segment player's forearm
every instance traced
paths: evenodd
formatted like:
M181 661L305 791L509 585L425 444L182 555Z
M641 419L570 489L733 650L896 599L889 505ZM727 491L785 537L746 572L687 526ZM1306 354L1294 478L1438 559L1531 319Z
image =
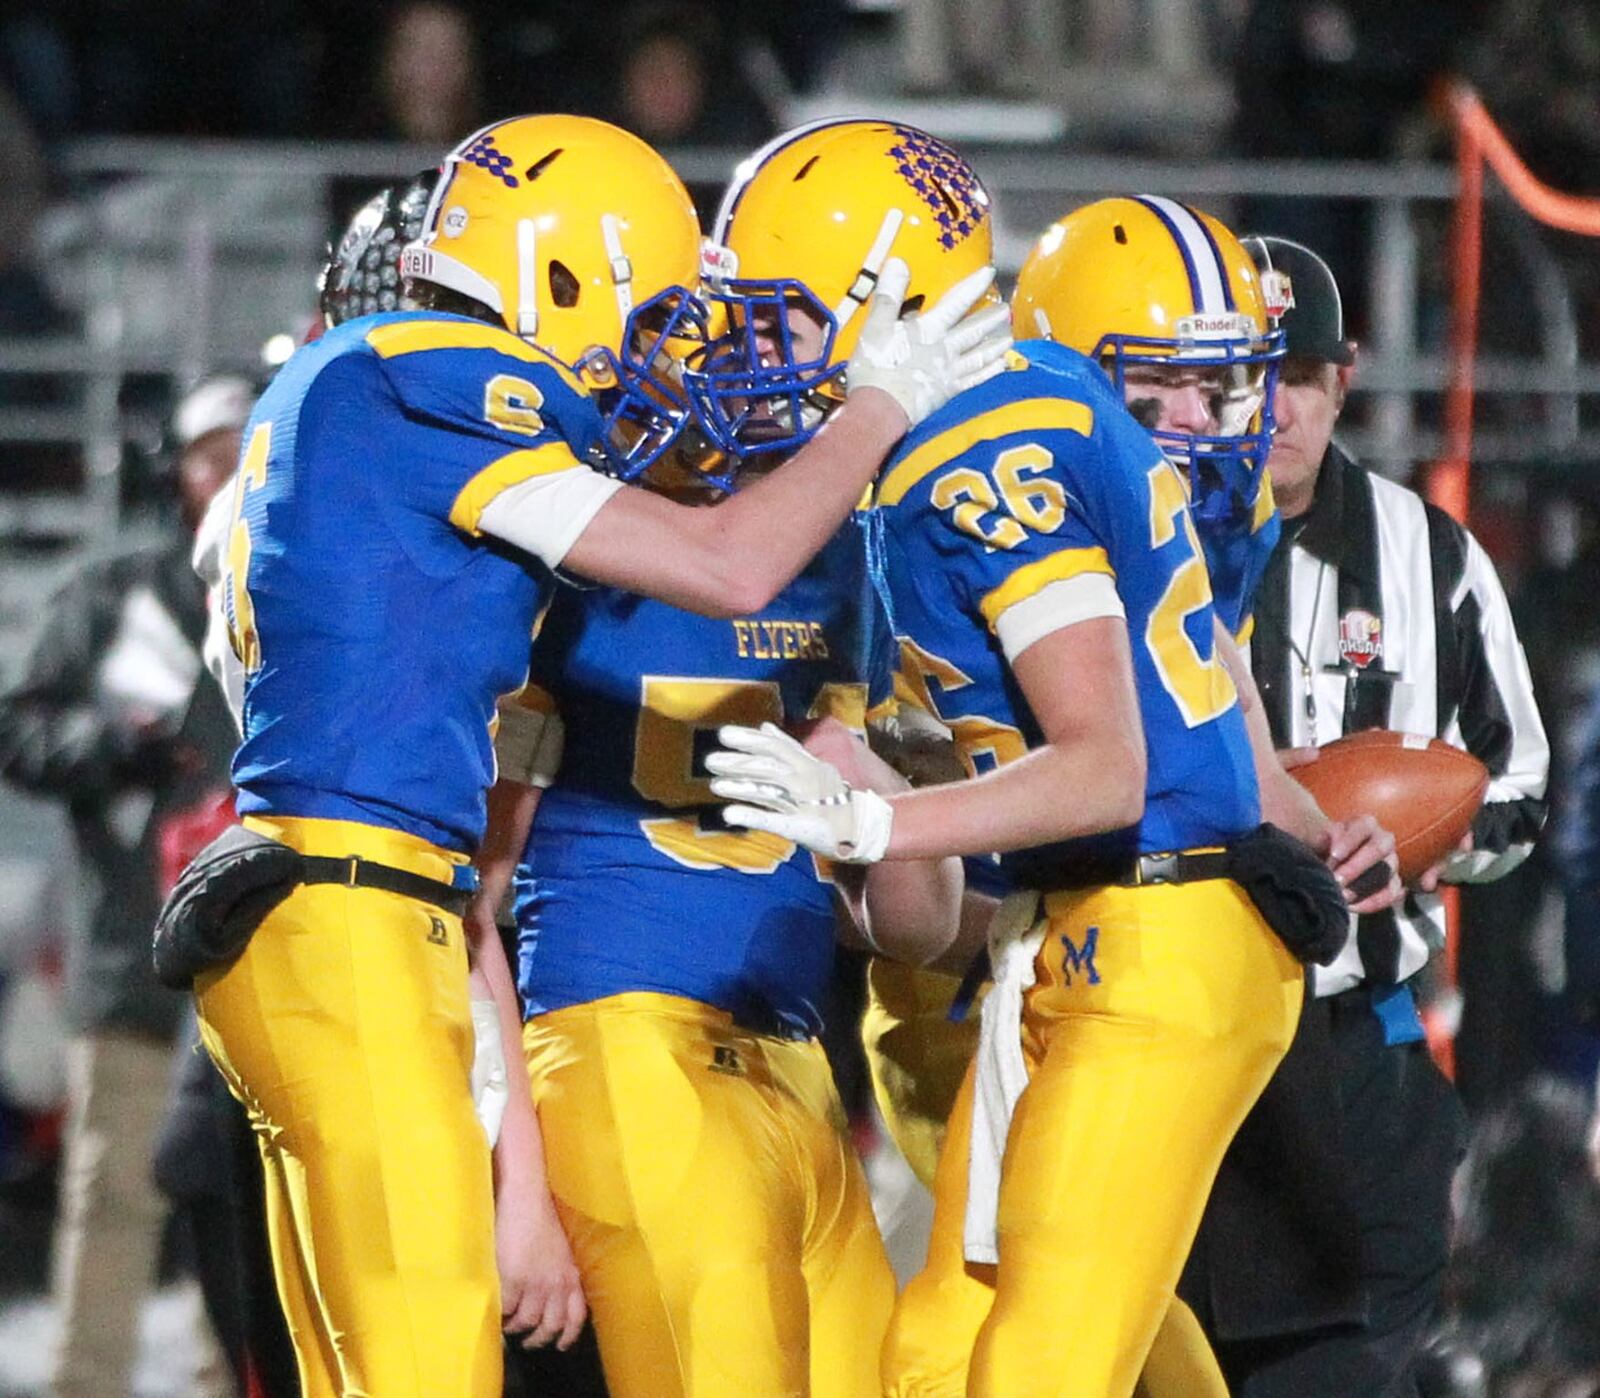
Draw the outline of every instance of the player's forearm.
M959 858L880 862L868 869L865 890L871 943L875 949L898 960L924 965L942 957L956 941L960 930L964 876Z
M1264 764L1258 756L1256 765L1261 792L1262 819L1299 839L1321 855L1327 855L1331 834L1330 822L1307 791L1275 761L1270 755Z
M912 792L893 798L894 816L886 857L896 859L1012 851L1124 828L1139 822L1144 810L1147 758L1125 622L1118 616L1082 620L1041 637L1012 658L1011 667L1046 741L1021 758L976 779Z
M1002 853L1124 828L1138 822L1144 810L1146 760L1141 733L1137 739L1045 745L993 772L973 780L908 792L893 798L894 820L885 860L927 859L956 854Z
M864 933L872 949L898 960L924 965L944 954L957 939L960 927L964 876L959 858L874 864L865 871L863 891L866 915ZM822 743L820 752L848 773L853 784L867 787L885 797L912 789L909 781L866 742L838 730Z
M773 473L712 508L684 506L644 491L619 491L600 511L566 555L565 567L597 581L647 595L708 616L743 616L765 607L825 545L856 505L906 426L905 412L885 393L864 389L851 397L796 456Z
M1307 789L1286 770L1273 746L1263 707L1258 702L1246 706L1245 717L1260 794L1262 819L1303 841L1320 855L1327 856L1332 835L1331 823Z
M521 1007L494 916L505 896L538 805L539 789L501 780L489 793L489 822L476 860L480 887L465 923L475 992L495 1001L507 1077L508 1096L494 1153L497 1198L505 1189L545 1188L544 1156L521 1044Z
M855 507L907 426L904 411L886 394L869 388L854 395L789 462L701 517L715 534L709 546L721 557L737 560L732 571L746 589L743 610L755 611L768 604L824 546Z
M1217 652L1235 684L1250 743L1260 795L1262 818L1305 842L1322 855L1327 853L1331 836L1330 823L1306 789L1284 770L1273 745L1270 729L1254 678L1236 643L1218 619L1214 633Z
M505 897L527 841L541 793L539 788L501 778L488 794L488 819L484 838L474 862L478 870L479 890L475 899L491 922Z
M964 977L979 954L987 951L989 927L1000 904L999 898L970 890L964 892L961 903L956 937L940 956L927 964L929 968L959 977Z
M500 940L491 922L476 918L466 924L472 962L471 982L475 993L495 1001L507 1076L508 1098L493 1153L496 1197L508 1191L546 1188L544 1154L522 1048L520 1004Z

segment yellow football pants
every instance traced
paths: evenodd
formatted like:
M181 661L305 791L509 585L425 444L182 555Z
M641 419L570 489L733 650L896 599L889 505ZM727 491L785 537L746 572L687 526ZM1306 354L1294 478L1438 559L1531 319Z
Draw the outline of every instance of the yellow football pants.
M977 1044L980 1007L987 983L962 1021L952 1022L947 1015L961 981L945 972L909 966L880 956L869 961L867 1006L861 1033L878 1106L891 1136L923 1184L932 1189L946 1125ZM1190 1308L1175 1297L1157 1329L1136 1390L1136 1398L1229 1398L1226 1383L1208 1340Z
M868 963L868 1001L862 1024L862 1040L877 1103L890 1135L922 1183L932 1189L939 1150L948 1116L977 1044L981 995L958 1023L947 1017L961 980L940 971L918 968L878 956Z
M962 1247L973 1085L970 1071L951 1116L935 1183L936 1211L928 1264L899 1300L884 1355L885 1392L896 1398L1128 1398L1165 1316L1224 1149L1292 1039L1303 988L1303 972L1231 881L1051 894L1045 903L1046 932L1023 1015L1023 1049L1032 1075L1011 1125L1000 1179L998 1268L964 1263Z
M821 1045L759 1036L736 1028L726 1013L684 998L633 992L536 1016L525 1025L524 1043L544 1138L550 1184L581 1273L612 1398L869 1398L877 1393L879 1358L895 1286Z
M201 1037L252 1119L265 1163L269 1232L279 1292L294 1343L304 1398L495 1398L502 1390L502 1364L489 1151L469 1093L472 1038L461 922L436 908L381 890L313 884L296 889L262 924L236 963L196 980ZM455 858L406 834L354 823L282 818L245 823L308 854L364 857L448 883Z

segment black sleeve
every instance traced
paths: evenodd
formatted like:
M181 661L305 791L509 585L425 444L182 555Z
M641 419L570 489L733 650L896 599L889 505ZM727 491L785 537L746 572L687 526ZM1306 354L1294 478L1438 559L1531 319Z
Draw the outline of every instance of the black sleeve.
M1533 692L1528 666L1503 590L1485 551L1468 532L1430 505L1428 512L1439 640L1437 677L1441 736L1454 739L1485 763L1492 777L1488 793L1473 826L1474 852L1454 858L1446 874L1454 881L1483 882L1506 874L1529 853L1545 822L1549 745Z

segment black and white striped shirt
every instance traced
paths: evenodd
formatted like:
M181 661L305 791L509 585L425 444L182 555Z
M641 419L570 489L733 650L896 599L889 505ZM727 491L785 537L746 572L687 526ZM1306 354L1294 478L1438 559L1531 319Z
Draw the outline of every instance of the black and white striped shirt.
M1486 882L1507 873L1528 855L1544 821L1549 747L1502 587L1484 550L1470 533L1414 492L1363 469L1335 446L1329 446L1309 511L1286 526L1256 599L1251 661L1275 742L1279 747L1321 745L1353 731L1376 727L1438 736L1473 753L1489 767L1492 784L1473 828L1475 849L1449 859L1444 876L1451 882ZM1347 948L1331 966L1315 968L1315 994L1330 995L1364 982L1392 984L1412 976L1444 941L1444 917L1438 896L1412 893L1395 910L1356 919Z

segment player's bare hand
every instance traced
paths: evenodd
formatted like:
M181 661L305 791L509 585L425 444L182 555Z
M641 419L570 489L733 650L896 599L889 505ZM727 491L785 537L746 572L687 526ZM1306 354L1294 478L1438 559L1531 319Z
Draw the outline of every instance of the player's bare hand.
M1319 749L1313 746L1280 749L1276 752L1281 765L1285 771L1292 772L1316 761L1319 755Z
M1368 814L1343 822L1332 822L1330 844L1325 860L1343 889L1353 912L1365 914L1379 911L1397 903L1404 894L1396 869L1394 836Z
M1418 878L1415 886L1422 891L1431 893L1436 891L1443 878L1444 871L1452 856L1448 856L1423 872ZM1473 832L1469 829L1463 836L1454 853L1470 853L1474 848Z
M538 1348L554 1341L558 1349L567 1350L578 1338L587 1315L587 1306L573 1254L547 1191L529 1189L518 1192L502 1190L496 1206L496 1250L501 1286L502 1326L507 1334L520 1336L523 1349Z

